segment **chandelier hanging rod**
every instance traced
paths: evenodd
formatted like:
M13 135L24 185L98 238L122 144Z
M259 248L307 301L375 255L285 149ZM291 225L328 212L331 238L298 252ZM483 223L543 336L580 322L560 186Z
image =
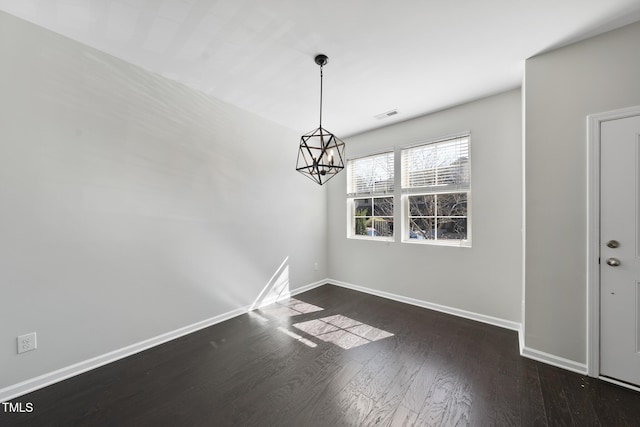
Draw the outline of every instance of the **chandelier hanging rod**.
M315 57L315 61L320 67L320 99L319 122L319 127L322 128L322 122L323 100L323 66L328 63L328 58L325 54L320 54Z

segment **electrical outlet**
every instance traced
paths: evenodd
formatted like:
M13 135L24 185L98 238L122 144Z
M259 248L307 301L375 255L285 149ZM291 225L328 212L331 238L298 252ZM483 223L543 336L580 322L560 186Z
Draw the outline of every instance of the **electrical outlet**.
M31 333L20 336L17 337L17 350L18 354L37 349L36 332Z
M319 269L318 262L315 262L314 265L314 271L318 271Z

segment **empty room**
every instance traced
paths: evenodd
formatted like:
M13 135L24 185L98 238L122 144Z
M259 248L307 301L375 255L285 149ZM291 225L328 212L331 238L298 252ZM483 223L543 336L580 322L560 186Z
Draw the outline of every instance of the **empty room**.
M437 1L149 0L0 0L0 426L635 426L640 418L640 0Z

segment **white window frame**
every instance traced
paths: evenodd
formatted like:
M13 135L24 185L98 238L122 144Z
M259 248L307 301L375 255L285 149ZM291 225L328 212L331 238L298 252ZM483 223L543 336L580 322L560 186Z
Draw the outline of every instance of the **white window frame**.
M471 137L470 132L465 132L418 143L400 149L401 165L401 218L401 242L406 243L428 245L471 247L472 218L471 209ZM409 197L414 196L434 195L437 200L438 195L466 193L466 239L442 239L438 237L437 225L432 239L410 238L410 206ZM464 166L460 165L460 173L465 173L468 177L467 182L456 184L440 184L419 186L410 184L407 167L407 157L412 150L428 146L443 145L457 140L466 140L466 154L467 162ZM434 219L437 223L438 209L436 204L434 215Z
M395 241L396 229L395 214L397 205L397 201L394 194L396 170L395 165L395 150L387 150L378 153L352 158L347 160L347 238L354 239L390 242ZM356 235L356 199L369 199L372 201L371 212L371 218L390 218L394 225L391 236L360 235ZM387 178L386 184L378 186L374 185L369 188L359 185L354 178L354 168L357 161L378 157L382 158L384 156L391 157L386 159L387 165L391 165L392 176ZM391 215L387 216L379 215L375 215L374 205L375 199L392 198L393 208Z

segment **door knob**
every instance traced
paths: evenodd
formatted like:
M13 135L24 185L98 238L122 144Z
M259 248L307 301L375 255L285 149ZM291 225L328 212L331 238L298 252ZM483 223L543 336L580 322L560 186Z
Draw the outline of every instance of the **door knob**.
M606 261L607 265L614 267L620 266L621 264L620 260L616 258L608 258Z
M620 245L618 241L614 240L610 240L606 245L610 248L618 248Z

